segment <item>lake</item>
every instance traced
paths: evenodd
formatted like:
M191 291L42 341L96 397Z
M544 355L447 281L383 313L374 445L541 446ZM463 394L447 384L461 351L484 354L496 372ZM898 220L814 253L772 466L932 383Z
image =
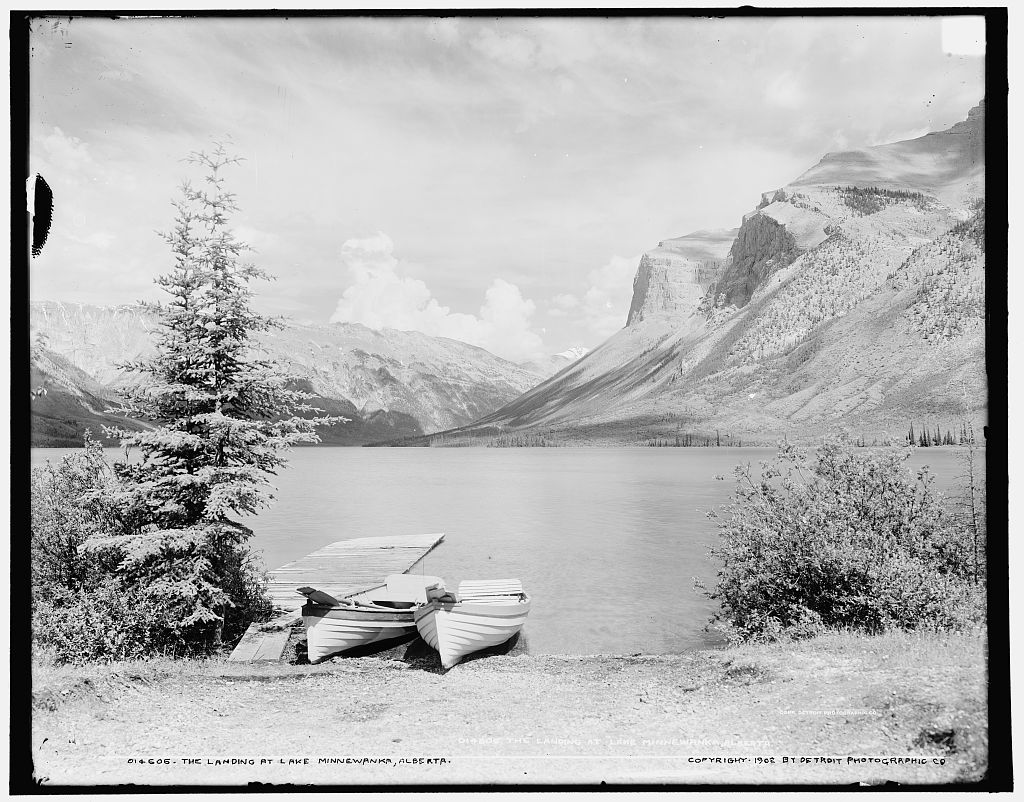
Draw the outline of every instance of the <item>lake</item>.
M732 468L742 462L756 463L775 454L774 448L334 448L298 448L290 454L290 467L277 476L276 504L246 523L254 529L253 547L261 551L268 567L274 568L339 539L444 531L446 539L413 570L442 576L451 589L464 579L519 577L534 600L523 636L527 650L533 654L676 653L719 642L702 630L714 606L693 588L694 576L710 582L716 574L706 549L716 539L715 526L704 513L727 501L733 487ZM951 489L962 470L952 449L918 449L912 459L913 466L931 465L940 489ZM32 449L32 464L59 457L67 449ZM111 448L111 459L122 453Z

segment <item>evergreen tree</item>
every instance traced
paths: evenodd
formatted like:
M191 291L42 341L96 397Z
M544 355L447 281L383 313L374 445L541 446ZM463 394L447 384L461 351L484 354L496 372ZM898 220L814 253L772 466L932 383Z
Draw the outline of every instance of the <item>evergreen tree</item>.
M169 622L187 648L204 648L219 642L227 608L263 604L246 545L253 532L236 519L265 507L273 500L270 478L286 463L281 451L296 443L318 441L315 426L342 422L343 418L299 417L317 412L303 402L309 395L289 389L279 367L254 355L251 335L281 325L252 311L250 282L270 277L241 256L249 247L235 239L229 227L230 214L237 211L234 194L224 189L223 169L239 162L218 145L212 153L195 152L187 160L205 170L203 186L182 185L173 230L161 235L173 253L174 265L155 281L170 297L166 302L143 304L159 318L155 356L121 366L146 377L147 383L126 393L125 415L151 422L155 428L139 432L111 427L106 434L119 438L127 453L136 447L142 459L114 466L124 487L115 500L128 531L101 539L96 545L116 549L123 555L118 571L166 607Z

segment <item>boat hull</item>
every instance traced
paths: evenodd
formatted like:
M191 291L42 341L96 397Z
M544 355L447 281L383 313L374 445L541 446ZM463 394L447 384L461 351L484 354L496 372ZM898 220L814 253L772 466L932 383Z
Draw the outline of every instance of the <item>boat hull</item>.
M412 610L393 611L361 610L357 608L331 607L307 603L302 609L303 621L306 629L308 658L312 664L358 647L404 639L416 634L416 627Z
M301 610L307 636L307 654L312 663L361 647L393 641L397 643L404 639L415 636L416 628L413 615L415 605L426 600L428 590L442 592L444 584L440 577L422 575L395 574L385 577L385 584L341 600L307 586L298 590L309 599Z
M469 654L506 642L522 629L530 609L529 597L505 601L465 602L445 602L433 600L417 608L414 615L416 627L423 639L438 652L443 668L451 668Z

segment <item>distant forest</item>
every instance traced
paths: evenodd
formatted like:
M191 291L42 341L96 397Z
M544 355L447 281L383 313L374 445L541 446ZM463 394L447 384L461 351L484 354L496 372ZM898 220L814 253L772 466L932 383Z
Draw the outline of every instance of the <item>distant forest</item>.
M862 187L848 186L838 190L845 204L861 214L867 216L878 212L890 205L903 201L912 201L915 207L924 208L932 199L922 193L904 190L894 190L876 187Z

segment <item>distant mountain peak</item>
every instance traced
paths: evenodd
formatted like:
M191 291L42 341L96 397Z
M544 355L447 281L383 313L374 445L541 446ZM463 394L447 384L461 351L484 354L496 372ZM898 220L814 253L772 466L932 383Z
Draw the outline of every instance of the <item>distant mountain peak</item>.
M588 349L581 346L573 346L557 354L556 356L571 361L577 361L588 353Z
M588 349L580 346L574 346L559 353L520 363L520 367L533 373L542 376L546 379L558 373L580 359L588 353Z

